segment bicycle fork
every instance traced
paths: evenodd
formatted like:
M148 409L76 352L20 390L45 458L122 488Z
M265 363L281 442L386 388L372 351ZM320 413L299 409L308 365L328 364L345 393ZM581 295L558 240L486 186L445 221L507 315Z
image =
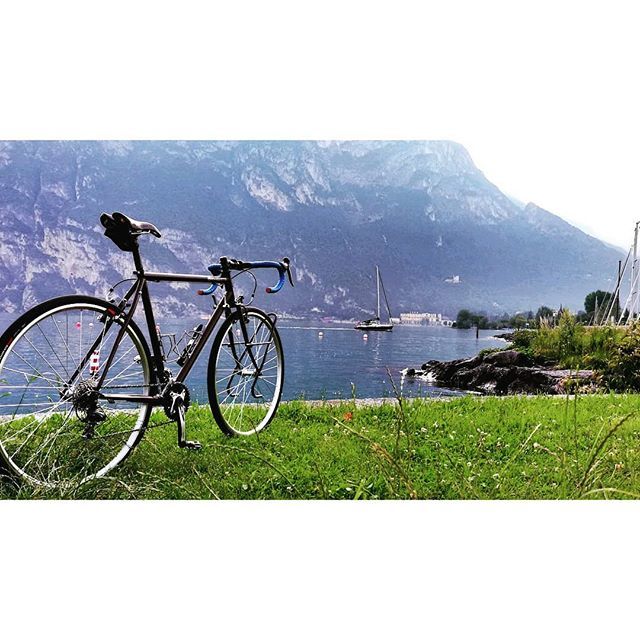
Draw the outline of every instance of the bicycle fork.
M265 350L260 359L260 363L257 362L252 347L256 346L255 340L258 333L259 326L250 338L246 326L247 321L244 308L240 308L240 321L242 336L244 340L244 348L241 355L238 358L234 337L230 333L230 345L233 356L236 363L236 368L227 385L227 392L231 394L232 383L236 375L250 375L255 378L251 386L251 395L258 400L264 396L256 388L257 382L267 357L268 349ZM242 366L242 359L247 353L254 369L249 373L244 373L246 368ZM260 346L258 343L258 352Z

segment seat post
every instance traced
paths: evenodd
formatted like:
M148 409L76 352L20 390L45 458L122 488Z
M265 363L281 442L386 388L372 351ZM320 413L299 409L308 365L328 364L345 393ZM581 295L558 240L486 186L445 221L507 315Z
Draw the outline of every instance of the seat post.
M134 247L132 251L134 260L135 267L138 274L143 274L144 272L140 254L140 251L137 238L134 238Z

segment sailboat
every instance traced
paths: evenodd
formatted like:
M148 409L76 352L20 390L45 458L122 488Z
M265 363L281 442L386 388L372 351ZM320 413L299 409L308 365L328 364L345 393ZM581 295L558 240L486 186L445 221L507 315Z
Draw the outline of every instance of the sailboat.
M388 302L378 267L376 264L377 299L377 314L375 318L364 320L355 325L355 329L370 331L390 331L393 329L393 325L391 321L391 314ZM381 322L380 317L380 290L381 286L388 314L388 322Z

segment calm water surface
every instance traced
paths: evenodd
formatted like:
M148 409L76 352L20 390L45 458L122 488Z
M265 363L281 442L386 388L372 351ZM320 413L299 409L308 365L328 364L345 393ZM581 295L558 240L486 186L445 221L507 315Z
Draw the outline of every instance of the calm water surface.
M283 343L285 358L285 376L284 399L350 398L354 388L357 397L386 397L394 395L387 371L388 367L397 385L401 383L400 370L411 366L418 367L429 359L447 360L472 356L484 348L505 346L503 341L493 338L495 330L481 331L479 339L475 338L475 330L460 330L443 327L411 326L399 325L391 332L369 332L366 341L361 331L354 330L350 325L280 319L277 324ZM206 382L206 370L209 350L206 346L203 354L187 380L192 398L207 403ZM420 382L406 380L401 384L404 395L444 395L457 393ZM197 322L162 318L160 322L162 333L176 333L178 339L185 329L192 329ZM11 314L0 314L0 333L4 330L16 316Z
M400 370L410 366L418 366L430 359L447 360L472 356L485 347L504 347L504 341L493 338L495 330L481 331L479 339L475 338L475 330L459 330L443 327L411 326L395 326L392 332L369 332L366 341L361 331L354 330L350 325L280 319L277 325L282 339L285 358L285 379L284 398L291 399L302 397L309 399L351 398L353 384L357 397L386 397L393 394L387 371L388 367L398 385L401 380ZM206 364L209 353L207 349L190 375L191 394L206 402ZM406 395L439 395L455 393L441 388L404 380L403 391ZM166 319L162 324L162 330L180 333L191 326L179 321Z

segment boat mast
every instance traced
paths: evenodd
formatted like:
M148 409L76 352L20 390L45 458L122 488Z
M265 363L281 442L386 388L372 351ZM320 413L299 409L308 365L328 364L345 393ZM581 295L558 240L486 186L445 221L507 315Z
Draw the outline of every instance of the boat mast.
M391 312L390 308L386 294L386 291L381 276L379 276L379 281L381 289L382 287L382 292L384 297L385 303L387 309L388 315L388 319L389 323L392 323L391 318Z
M377 318L379 321L380 317L380 282L379 269L377 265L376 266L376 271L377 293Z
M634 234L633 253L633 258L631 276L631 303L629 319L632 323L635 313L637 312L638 296L638 282L637 284L638 276L637 251L638 241L638 229L640 222L636 222Z

